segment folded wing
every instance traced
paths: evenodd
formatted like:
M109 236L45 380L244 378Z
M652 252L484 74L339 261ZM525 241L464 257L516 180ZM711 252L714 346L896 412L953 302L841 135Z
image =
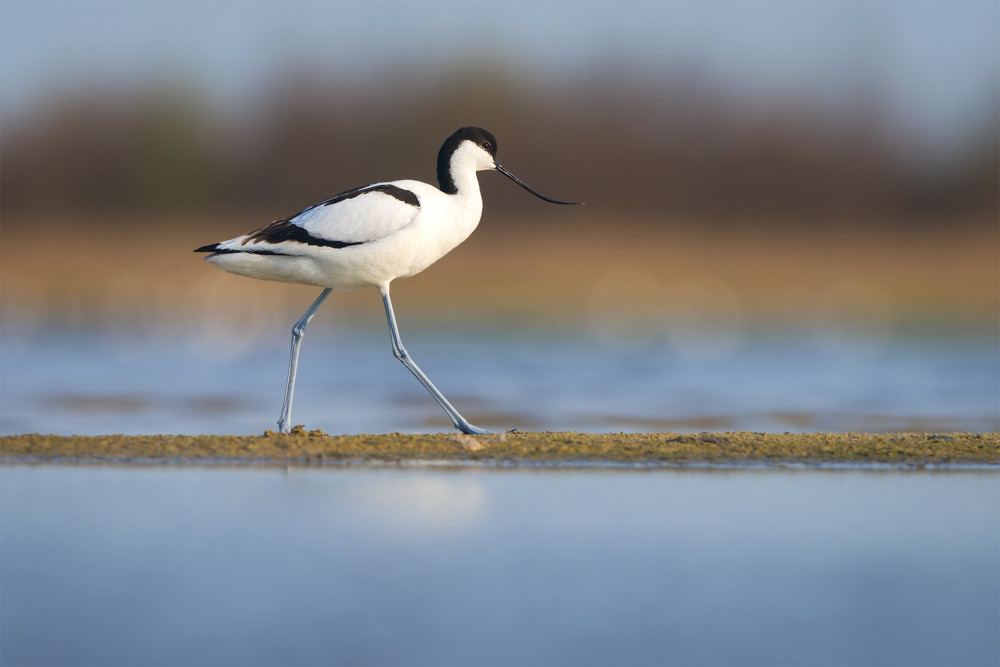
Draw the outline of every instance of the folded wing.
M306 209L287 219L277 221L245 235L219 243L198 248L195 252L250 253L277 255L307 255L320 248L342 249L382 239L411 224L420 211L420 201L414 191L393 183L379 183L345 192Z

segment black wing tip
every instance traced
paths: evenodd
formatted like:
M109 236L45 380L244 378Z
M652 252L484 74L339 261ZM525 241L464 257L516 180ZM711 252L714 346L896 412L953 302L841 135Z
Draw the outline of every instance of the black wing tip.
M193 251L199 253L208 252L206 253L217 252L219 243L214 243L216 244L211 244L199 247Z

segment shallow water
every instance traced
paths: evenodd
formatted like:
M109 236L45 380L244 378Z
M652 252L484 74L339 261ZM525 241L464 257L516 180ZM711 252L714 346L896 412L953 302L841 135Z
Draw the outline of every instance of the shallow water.
M994 473L814 471L614 471L370 469L152 468L0 466L0 617L0 661L4 664L467 664L829 664L984 665L1000 661L1000 478Z
M407 349L450 400L468 419L484 427L592 431L699 431L708 430L909 432L1000 431L1000 347L987 335L888 339L759 334L733 345L691 342L684 348L648 341L611 343L585 334L416 330L406 335ZM8 331L0 339L0 434L40 432L60 434L226 433L257 434L276 426L288 357L286 334L228 341L194 339L159 340L148 337L31 335ZM320 329L303 346L293 422L334 433L447 431L451 422L411 375L391 355L386 332Z

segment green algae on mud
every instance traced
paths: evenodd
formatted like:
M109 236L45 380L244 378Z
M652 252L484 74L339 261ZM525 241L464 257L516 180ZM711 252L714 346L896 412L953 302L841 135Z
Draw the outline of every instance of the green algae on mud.
M455 434L426 434L330 435L297 427L292 434L282 435L270 431L261 436L192 436L170 435L128 436L121 435L89 436L16 435L0 437L0 462L218 463L299 464L444 461L513 464L557 463L568 464L758 464L762 463L951 465L958 464L1000 465L1000 433L901 434L778 434L746 432L688 434L670 433L635 433L601 434L574 432L513 432L482 436Z

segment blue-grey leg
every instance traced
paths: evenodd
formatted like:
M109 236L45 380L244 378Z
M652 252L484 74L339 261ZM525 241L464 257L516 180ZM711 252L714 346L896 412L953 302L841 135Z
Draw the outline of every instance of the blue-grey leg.
M307 325L332 290L326 287L292 328L292 335L289 365L283 407L278 423L279 431L283 433L290 433L291 410L301 341Z
M457 429L468 434L489 434L487 430L472 425L453 407L411 358L405 349L401 340L390 300L388 288L383 289L379 288L384 305L392 342L393 353L423 385L448 414Z

